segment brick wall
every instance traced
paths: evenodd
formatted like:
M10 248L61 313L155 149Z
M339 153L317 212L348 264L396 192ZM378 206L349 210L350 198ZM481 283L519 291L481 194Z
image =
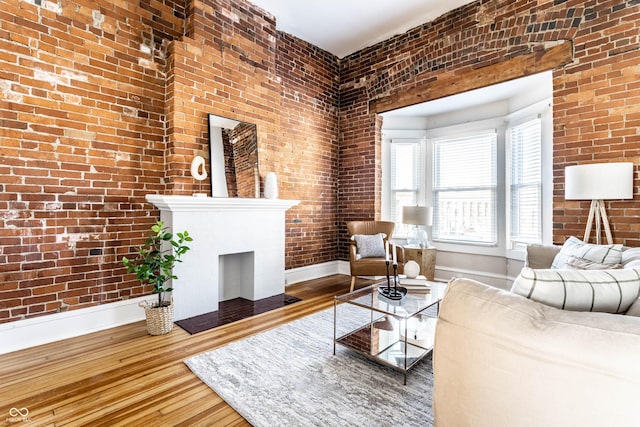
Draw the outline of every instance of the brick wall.
M323 263L336 259L336 242L339 213L337 205L338 143L338 112L339 66L337 58L307 43L288 35L279 33L276 60L277 74L282 83L282 98L278 116L280 131L279 137L268 143L272 147L268 161L273 164L273 169L269 164L263 165L261 152L260 174L273 170L279 173L280 196L291 194L302 201L301 206L287 212L287 245L286 268Z
M40 7L26 1L3 1L0 13L0 177L0 322L120 299L149 292L133 281L124 278L119 259L157 217L143 202L144 194L164 191L164 63L154 42L159 37L176 37L183 32L182 6L148 0L140 5L95 1L80 3L43 1Z
M566 41L572 41L574 46L574 62L554 72L554 241L561 242L569 235L582 234L588 211L588 202L564 202L564 167L572 164L615 160L638 161L638 150L640 107L639 97L640 51L639 47L640 7L638 1L601 1L484 1L466 5L431 22L345 58L341 65L341 122L339 206L341 214L339 251L341 257L346 258L346 220L378 218L380 212L379 197L380 156L377 136L378 120L368 110L369 101L405 91L425 82L435 81L439 76L460 74ZM638 246L640 226L638 219L640 211L636 201L607 202L615 241Z
M40 7L27 1L4 1L0 17L0 266L0 322L109 302L149 293L121 268L120 258L142 242L148 229L158 218L158 211L143 199L147 193L182 194L211 190L208 183L198 184L189 174L191 160L196 153L208 158L208 112L257 124L260 175L273 170L279 174L281 198L302 199L301 205L288 213L287 251L287 268L296 267L334 258L335 231L335 175L337 171L337 59L293 38L287 38L281 50L273 17L243 1L172 2L168 1L42 1ZM290 67L307 67L314 78L306 82L288 74ZM297 158L289 155L303 145L305 153ZM326 252L316 256L308 256L319 247ZM311 137L294 139L292 135L309 133ZM286 65L291 51L295 64ZM289 94L299 92L299 101Z

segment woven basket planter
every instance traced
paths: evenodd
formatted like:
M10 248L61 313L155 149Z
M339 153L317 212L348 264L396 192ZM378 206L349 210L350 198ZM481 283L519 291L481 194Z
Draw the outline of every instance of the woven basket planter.
M147 330L150 335L161 335L169 333L173 327L173 313L174 307L172 303L167 306L158 307L154 307L146 301L142 301L139 305L144 308L145 312Z

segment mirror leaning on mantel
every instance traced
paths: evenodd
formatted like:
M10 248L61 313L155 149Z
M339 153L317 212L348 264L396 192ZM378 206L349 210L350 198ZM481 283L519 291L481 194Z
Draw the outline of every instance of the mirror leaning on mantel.
M208 117L209 133L210 167L212 197L221 197L260 198L260 191L258 163L257 128L255 124L234 120L209 113Z

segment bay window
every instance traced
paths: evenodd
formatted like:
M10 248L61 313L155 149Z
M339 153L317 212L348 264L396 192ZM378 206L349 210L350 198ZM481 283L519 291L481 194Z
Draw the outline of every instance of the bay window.
M498 255L514 250L519 253L526 244L548 242L551 234L552 167L551 163L552 119L549 101L542 101L511 114L496 118L441 127L425 131L422 138L401 138L391 137L417 131L385 130L383 140L383 218L396 222L396 237L404 237L408 228L402 224L402 207L409 205L433 206L433 225L428 231L429 237L437 247L452 251Z

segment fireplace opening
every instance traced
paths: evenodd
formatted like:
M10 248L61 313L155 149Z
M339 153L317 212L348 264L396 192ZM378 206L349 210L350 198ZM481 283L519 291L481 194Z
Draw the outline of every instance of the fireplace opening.
M254 300L255 252L250 252L236 253L219 255L219 276L218 285L219 301L225 301L237 298L244 298L250 300Z

